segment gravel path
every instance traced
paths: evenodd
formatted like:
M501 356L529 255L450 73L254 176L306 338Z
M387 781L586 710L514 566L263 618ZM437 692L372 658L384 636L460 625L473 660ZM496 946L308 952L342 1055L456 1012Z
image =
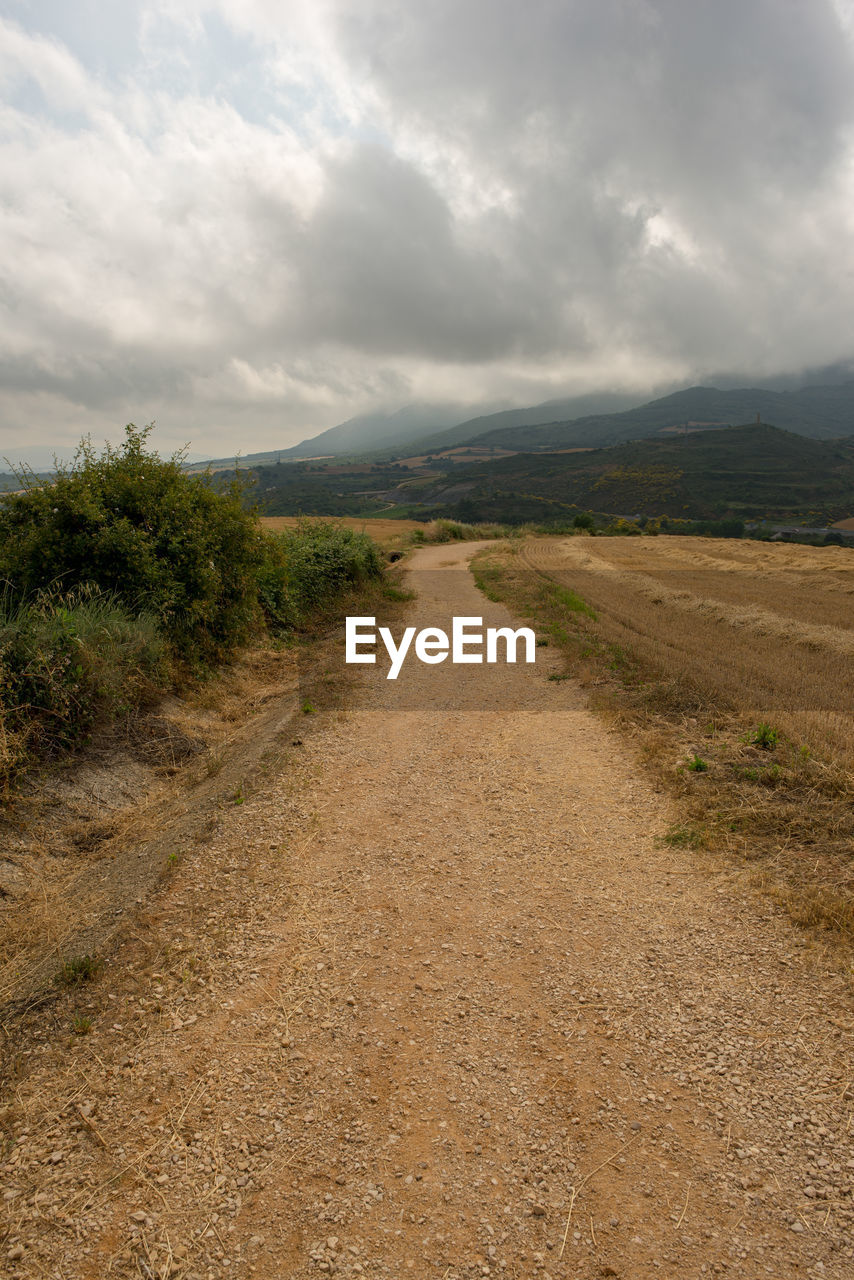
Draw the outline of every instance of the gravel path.
M4 1125L4 1256L11 1276L304 1277L603 1277L850 1277L854 1272L854 1100L850 983L817 947L734 880L657 841L674 816L622 739L591 715L572 683L549 681L551 651L538 648L536 668L406 665L398 683L384 680L385 664L365 669L354 710L318 717L281 776L207 828L94 985L73 989L14 1033ZM463 566L471 546L426 548L415 557L410 625L449 625L450 616L468 614L505 626L510 615L478 594ZM92 1020L88 1035L68 1033L72 1018Z

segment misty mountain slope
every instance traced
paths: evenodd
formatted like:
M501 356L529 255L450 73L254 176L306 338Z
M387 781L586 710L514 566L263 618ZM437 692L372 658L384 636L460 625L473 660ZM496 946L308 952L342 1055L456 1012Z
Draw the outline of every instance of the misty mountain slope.
M603 414L615 414L634 407L638 404L639 396L605 392L547 401L533 406L505 410L494 413L480 415L461 422L449 429L415 441L419 451L432 452L467 443L487 432L536 426L546 422L563 421Z
M789 391L749 388L720 389L700 386L687 388L639 405L635 397L610 392L560 399L457 421L458 407L413 405L392 413L379 412L357 416L280 453L284 460L326 455L383 454L404 449L417 453L437 453L454 446L476 444L525 451L581 447L598 448L695 425L729 426L755 420L756 414L780 427L815 439L830 439L854 434L854 380L839 384L808 386ZM433 432L429 427L441 425L441 420L455 424Z
M458 422L465 409L458 405L435 405L413 404L394 412L379 411L354 417L292 447L281 451L282 458L294 459L325 455L350 455L371 452L388 447L392 449L405 446L429 432L437 431Z
M831 439L854 434L854 380L835 386L811 386L784 393L758 388L723 390L707 387L692 387L626 411L551 422L530 426L513 426L490 430L473 438L471 443L521 450L544 450L571 447L602 447L694 425L734 425L755 419L757 413L780 428L814 439Z

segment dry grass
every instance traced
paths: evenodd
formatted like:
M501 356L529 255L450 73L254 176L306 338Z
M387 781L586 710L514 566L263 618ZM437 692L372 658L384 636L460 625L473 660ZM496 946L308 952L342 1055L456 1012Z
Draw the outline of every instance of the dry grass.
M485 553L489 587L536 621L566 653L570 671L594 689L594 697L637 742L644 757L678 796L685 816L672 841L691 849L706 844L749 861L755 878L800 923L823 927L854 941L854 557L847 550L689 538L596 539L572 537L528 539L516 555ZM777 740L764 746L752 740L763 723L776 730ZM567 601L579 598L591 608L587 613Z

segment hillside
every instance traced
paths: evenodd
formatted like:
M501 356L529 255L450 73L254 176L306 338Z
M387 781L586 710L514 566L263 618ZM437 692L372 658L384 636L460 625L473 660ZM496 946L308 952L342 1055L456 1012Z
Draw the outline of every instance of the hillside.
M640 397L613 393L598 393L551 400L527 407L504 410L496 413L479 415L457 424L448 430L418 439L415 444L419 452L432 452L468 442L498 431L532 427L548 422L573 420L606 414L613 415L637 406Z
M821 521L842 518L854 511L854 440L830 443L808 439L763 423L665 438L630 442L606 449L564 454L521 454L459 470L420 495L422 501L464 518L515 521L554 517L572 507L622 514L642 513L697 518L742 517Z
M601 447L629 440L711 426L729 426L755 420L757 412L763 421L773 422L781 428L813 439L831 439L854 434L854 380L836 386L826 385L805 387L795 391L779 392L758 388L723 390L711 387L693 387L619 413L598 414L570 420L554 420L536 425L504 426L483 431L472 438L472 443L521 450L551 450L569 447Z
M465 411L460 405L436 404L412 404L394 412L377 412L356 416L292 447L281 451L282 459L301 459L326 455L353 455L387 448L396 449L421 438L428 432L439 432L457 422Z
M784 391L753 387L729 389L696 386L638 405L637 396L603 393L552 400L530 406L489 413L458 421L459 410L451 406L412 405L393 413L379 412L355 417L291 448L249 456L243 461L255 466L281 460L294 461L313 457L373 455L377 459L405 449L414 454L434 454L465 443L518 451L546 451L570 447L602 447L630 440L712 426L728 426L755 420L757 415L787 430L815 439L830 439L854 434L854 379L840 383L815 385Z

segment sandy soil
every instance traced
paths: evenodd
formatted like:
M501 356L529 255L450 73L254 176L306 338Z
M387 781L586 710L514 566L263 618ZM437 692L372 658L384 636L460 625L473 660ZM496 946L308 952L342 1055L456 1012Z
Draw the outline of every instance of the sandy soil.
M364 669L352 710L306 717L283 768L244 803L226 806L97 977L7 1031L2 1256L11 1276L134 1277L526 1277L849 1277L852 1273L854 1155L851 986L831 960L729 875L657 841L674 817L625 743L586 710L581 692L568 681L549 681L551 650L540 648L535 669L407 665L397 684L384 680L385 666ZM506 625L507 612L479 596L462 565L472 546L426 548L413 559L411 624L440 626L461 613Z

